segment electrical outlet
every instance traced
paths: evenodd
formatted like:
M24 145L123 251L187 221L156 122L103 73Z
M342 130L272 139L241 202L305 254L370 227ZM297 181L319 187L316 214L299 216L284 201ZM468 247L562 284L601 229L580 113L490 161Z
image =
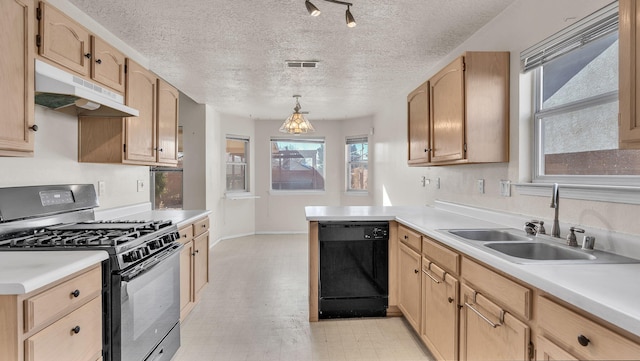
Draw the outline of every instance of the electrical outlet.
M437 177L436 180L436 189L440 189L441 186L440 177Z
M484 194L485 190L484 189L484 179L478 179L477 182L477 189L478 193L483 194Z
M102 196L106 195L106 182L104 181L98 181L98 196Z
M141 192L145 189L145 185L143 180L138 180L137 183L137 192Z
M511 195L511 188L510 186L511 184L509 180L500 180L500 195L504 197L510 197Z
M426 185L430 184L430 179L427 179L426 176L422 176L420 182L422 186L422 187L426 187Z

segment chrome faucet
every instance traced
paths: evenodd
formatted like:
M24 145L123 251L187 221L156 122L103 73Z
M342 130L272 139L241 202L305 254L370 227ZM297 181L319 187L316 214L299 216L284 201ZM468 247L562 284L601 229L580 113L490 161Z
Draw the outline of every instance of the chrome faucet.
M552 197L550 207L555 209L554 219L551 234L554 237L560 238L560 230L558 217L559 209L559 185L556 183L553 184Z

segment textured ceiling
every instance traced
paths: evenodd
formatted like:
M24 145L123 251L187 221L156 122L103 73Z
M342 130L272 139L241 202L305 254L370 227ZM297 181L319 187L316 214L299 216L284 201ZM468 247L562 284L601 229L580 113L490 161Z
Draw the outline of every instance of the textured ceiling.
M302 111L309 111L309 120L353 118L370 115L380 101L392 94L402 93L426 79L426 73L438 61L513 2L509 0L352 0L351 11L357 22L357 27L348 28L345 23L345 6L320 0L311 0L323 13L317 17L309 17L303 0L240 0L232 1L210 0L69 0L75 5L148 59L152 70L199 103L206 103L223 113L258 119L284 119L293 109L295 102L291 95L300 94ZM320 62L316 69L292 69L285 66L285 60L315 60Z

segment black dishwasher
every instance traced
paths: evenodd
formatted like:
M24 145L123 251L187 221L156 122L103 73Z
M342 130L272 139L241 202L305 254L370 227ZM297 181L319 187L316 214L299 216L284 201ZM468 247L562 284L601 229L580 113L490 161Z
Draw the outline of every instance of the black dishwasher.
M388 222L353 221L351 222L319 222L320 267L319 278L319 319L357 317L385 317L388 306L388 252L389 226Z

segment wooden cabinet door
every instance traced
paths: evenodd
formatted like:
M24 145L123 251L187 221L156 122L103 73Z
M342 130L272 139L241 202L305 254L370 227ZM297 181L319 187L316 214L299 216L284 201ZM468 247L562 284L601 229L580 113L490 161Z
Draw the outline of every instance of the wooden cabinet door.
M619 0L619 36L619 147L622 149L640 149L640 125L638 104L640 104L640 92L638 88L640 84L640 46L637 45L640 41L640 24L637 17L640 16L640 7L635 0Z
M464 82L464 57L459 57L432 77L429 81L430 87L430 105L431 137L431 159L432 163L464 159L465 131L465 105Z
M421 280L420 263L421 265L421 256L406 245L400 241L399 250L399 270L398 289L399 295L398 302L398 306L407 320L417 332L420 332Z
M125 145L125 161L132 163L138 163L151 164L156 162L156 114L157 78L152 73L133 61L127 58L126 89L126 104L129 106L139 110L139 116L126 118Z
M34 145L34 139L33 130L29 129L34 125L34 71L33 48L32 40L35 14L33 1L21 0L2 0L0 4L0 48L3 52L0 56L0 108L2 112L0 119L0 155L15 156L25 156L33 155Z
M176 165L178 157L178 123L179 101L179 94L178 90L162 79L158 79L158 102L157 125L157 162L166 165Z
M438 360L458 360L458 280L427 259L423 257L422 294L422 328L421 337L430 350Z
M209 244L209 233L207 232L199 236L194 239L194 250L195 254L194 258L194 286L195 300L196 302L200 299L199 293L208 282Z
M192 271L193 273L194 260L193 241L191 240L183 244L184 246L181 251L180 256L180 319L183 320L192 308L194 303L193 284Z
M430 140L429 117L429 84L426 82L409 94L407 98L408 118L408 162L410 165L428 163L430 160L430 149L429 144Z
M536 341L536 361L552 361L557 360L572 361L576 361L580 360L569 353L565 350L543 337L537 337Z
M529 327L468 286L462 285L462 307L460 311L460 360L529 360L530 331Z
M90 49L90 34L86 29L58 10L44 2L40 2L40 29L41 43L39 49L40 55L81 75L88 76L89 74L92 55Z
M96 81L120 93L124 93L125 89L125 55L115 48L98 37L92 36L92 49L91 78Z

